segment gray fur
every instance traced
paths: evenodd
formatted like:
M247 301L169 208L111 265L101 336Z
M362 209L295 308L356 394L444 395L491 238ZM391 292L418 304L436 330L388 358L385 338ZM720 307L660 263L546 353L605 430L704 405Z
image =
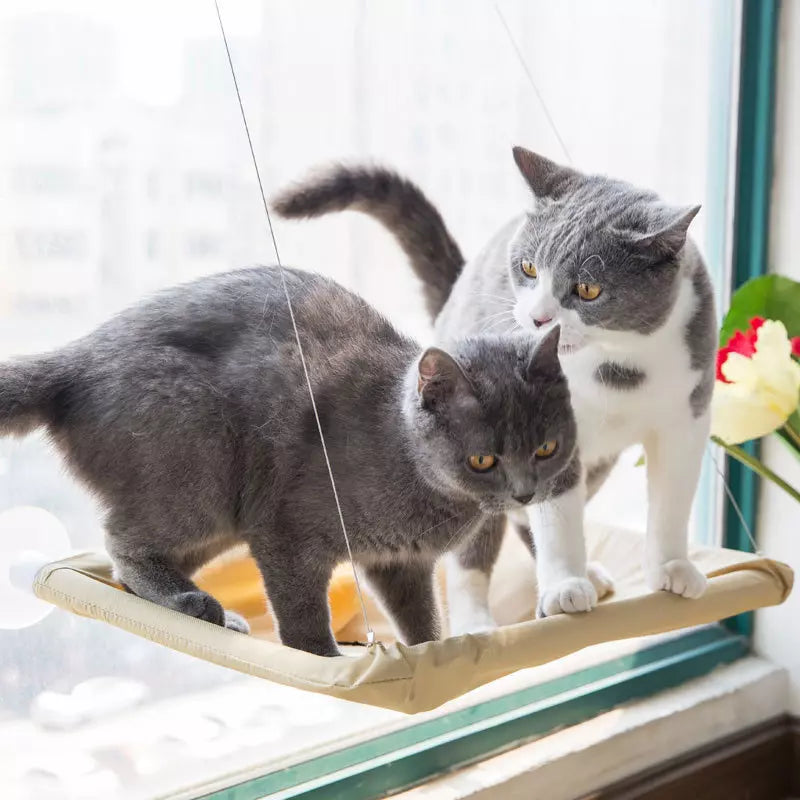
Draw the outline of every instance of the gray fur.
M458 562L466 569L477 569L490 574L497 559L506 527L506 518L502 516L490 517L473 535L469 537L457 551ZM530 547L531 543L530 536L520 533L523 539Z
M672 309L678 292L681 269L680 253L685 243L688 226L700 207L677 208L666 205L656 194L604 176L582 174L525 151L531 163L547 162L546 179L532 165L524 175L534 193L535 206L509 243L511 287L522 287L532 281L522 270L523 259L546 267L553 276L553 292L563 307L576 310L585 324L609 329L650 333L662 325ZM604 290L596 300L584 303L575 292L577 283L599 283Z
M139 596L212 622L242 630L246 624L191 582L195 570L235 543L247 543L261 570L283 643L322 655L339 653L331 631L326 592L332 569L347 555L277 269L264 267L217 275L166 291L108 321L91 334L50 355L0 367L0 432L21 434L43 424L71 467L107 508L107 545L122 583ZM521 505L513 497L532 492L543 500L574 457L576 434L567 385L557 360L557 332L535 348L530 339L466 339L450 354L435 349L422 352L361 299L321 276L287 269L287 278L354 554L409 644L435 638L439 626L432 586L433 561L445 550L459 545L476 528ZM475 453L498 454L498 465L487 474L470 471L466 458ZM532 454L551 437L560 440L559 452L541 463Z
M717 347L717 330L715 312L713 286L696 250L694 254L697 261L692 277L696 304L695 311L688 324L685 333L685 340L690 356L691 368L701 372L701 378L690 394L690 406L695 417L701 416L709 406L715 380L715 355Z
M437 277L434 289L448 300L435 320L438 340L450 342L467 333L489 329L506 334L516 327L509 311L518 289L532 280L521 269L522 259L546 266L554 277L554 289L563 307L575 309L586 325L648 334L660 328L673 308L681 281L691 275L697 300L696 311L686 329L686 343L693 367L704 373L687 401L696 417L707 411L714 379L713 363L715 319L713 297L709 276L695 245L687 237L688 227L700 207L679 208L666 204L653 192L600 175L587 175L555 163L522 148L514 148L514 158L534 197L534 210L504 225L475 259L445 274L456 275L453 286L443 288ZM644 374L626 367L598 377L617 379L618 388L630 391L644 383ZM433 250L438 239L449 235L438 213L418 229ZM590 496L599 488L616 459L588 465L587 479ZM594 301L582 302L575 292L576 283L602 283L603 293ZM468 568L496 550L475 541L461 561ZM385 212L382 221L395 232ZM409 220L403 219L402 228L406 236ZM313 182L304 186L305 192L313 192ZM417 268L417 274L425 281L425 273ZM330 202L325 210L335 210L335 204ZM483 564L488 573L493 562ZM368 180L369 172L359 174Z
M496 524L500 531L498 536L496 529L489 530L485 529L469 539L465 548L458 553L460 565L466 569L479 569L487 574L491 573L502 543L502 535L506 526ZM596 462L587 471L587 501L594 496L610 473L616 462L616 458ZM577 460L561 473L552 492L553 497L575 487L580 477L580 465ZM531 529L526 525L515 523L512 526L535 558L536 555L535 541Z
M637 388L646 380L646 374L641 370L635 367L631 367L609 361L599 365L595 373L595 379L604 386L622 391L629 391Z
M477 334L487 330L500 334L506 334L518 328L512 317L513 296L510 292L507 270L488 269L483 271L465 270L453 287L450 297L439 315L435 319L436 329L446 341L463 334ZM485 264L503 264L507 262L509 240L519 228L522 221L521 216L510 221L499 230L480 251L477 260Z
M359 211L380 221L395 237L409 259L413 269L422 282L427 306L432 317L436 316L444 305L464 263L460 249L449 233L438 211L417 186L388 169L335 166L293 187L287 189L273 199L272 205L276 212L287 218L309 218L347 209Z
M574 488L578 483L581 477L581 464L576 452L575 456L569 464L566 469L562 470L554 483L551 496L556 497Z
M417 187L390 170L339 166L280 194L275 208L286 216L314 216L345 208L357 208L379 219L401 242L423 284L440 339L448 341L489 328L501 334L515 329L514 321L501 316L514 299L515 290L532 280L520 269L523 259L546 265L555 275L554 288L563 306L575 309L586 324L612 329L650 333L662 325L674 305L681 277L690 273L698 298L697 312L687 329L687 343L693 363L703 364L706 374L688 399L695 414L703 413L708 404L714 376L708 377L711 335L716 323L710 278L695 245L687 237L688 227L700 207L670 207L653 192L601 175L586 175L521 148L514 148L514 158L535 197L534 210L504 225L476 258L466 265L437 211ZM593 302L581 302L573 289L578 282L601 282L604 292ZM438 301L430 303L431 296L447 301L437 318Z

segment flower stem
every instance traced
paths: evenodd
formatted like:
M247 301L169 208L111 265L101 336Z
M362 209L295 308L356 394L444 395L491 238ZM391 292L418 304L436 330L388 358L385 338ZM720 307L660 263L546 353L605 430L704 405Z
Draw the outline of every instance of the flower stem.
M774 435L778 438L790 453L796 458L800 458L800 449L795 444L793 440L788 433L782 428L774 430Z
M796 450L800 453L800 432L794 429L794 428L788 420L781 430L786 434L786 436L790 439L794 445Z
M798 502L800 503L800 492L785 481L760 461L752 457L741 448L735 445L731 445L727 444L716 436L711 437L713 442L723 448L729 455L747 466L752 470L762 477L770 480L785 491Z

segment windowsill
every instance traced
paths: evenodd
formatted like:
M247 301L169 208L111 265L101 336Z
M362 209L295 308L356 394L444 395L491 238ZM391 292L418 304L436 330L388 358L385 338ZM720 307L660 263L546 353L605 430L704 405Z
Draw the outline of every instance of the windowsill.
M254 679L246 679L246 689L250 703L269 702L270 698L281 698L271 702L300 703L298 713L313 719L315 709L324 724L313 729L300 729L273 746L280 754L266 760L263 743L256 738L250 746L242 742L237 752L226 754L227 769L220 775L219 765L211 762L194 767L195 783L173 791L175 800L184 800L241 783L303 763L346 748L444 716L479 703L493 700L534 685L542 684L628 655L656 644L685 635L686 630L634 639L608 642L588 648L553 662L518 672L493 682L432 711L412 716L350 704L313 695L309 696ZM230 695L232 687L203 694L205 708L213 708ZM165 709L168 717L180 717L180 708L195 706L195 697L172 700L170 709ZM262 722L265 733L273 726L268 717ZM330 729L335 726L337 732L336 739L330 740Z
M789 702L786 671L760 658L750 656L676 688L602 714L595 718L459 770L397 795L401 800L489 800L501 796L510 800L516 798L545 797L549 800L570 800L726 736L784 713Z
M165 697L115 715L105 715L86 722L74 730L44 730L23 719L0 728L0 740L14 741L8 761L0 755L0 770L14 784L28 786L33 780L63 787L115 779L106 762L108 754L124 753L128 769L138 780L129 780L125 796L158 790L173 798L194 797L252 781L282 781L281 772L302 764L297 776L304 783L314 780L320 766L310 763L331 754L343 754L341 761L347 762L349 748L426 724L426 731L414 735L441 739L451 730L468 737L477 720L491 728L505 725L504 714L514 716L527 707L568 696L591 686L601 693L604 685L627 672L648 671L647 649L667 646L668 653L659 659L665 663L682 650L688 655L698 643L669 646L670 640L710 633L719 627L714 625L690 633L684 630L668 634L602 643L545 664L509 675L427 713L409 717L317 695L309 695L254 678L245 678L221 673L219 686L175 697ZM630 696L624 689L601 701L583 702L585 716L615 705ZM501 744L505 747L535 734L528 719ZM663 688L662 677L639 678L639 697L645 683L647 693ZM529 690L562 680L558 693L530 696ZM550 717L541 734L571 718ZM498 750L493 737L480 753ZM500 704L473 714L476 704ZM575 674L600 669L603 675L590 677ZM518 537L507 537L527 557ZM396 740L398 748L407 747L411 737ZM457 753L451 763L464 763L469 759ZM370 770L369 761L381 757L371 753L362 763ZM455 721L440 720L449 714L462 715ZM743 653L744 642L737 642L737 658ZM525 698L513 699L517 693L526 693ZM400 786L412 783L400 777ZM655 676L663 664L653 667ZM343 768L336 765L330 775Z

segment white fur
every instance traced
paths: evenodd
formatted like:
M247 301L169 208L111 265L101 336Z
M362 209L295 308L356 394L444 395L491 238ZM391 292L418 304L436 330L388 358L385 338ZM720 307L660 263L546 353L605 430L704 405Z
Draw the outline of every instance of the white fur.
M449 635L454 636L491 630L496 626L489 609L489 576L477 569L461 569L456 556L450 555L447 558L447 582L446 586L449 627Z
M585 484L581 480L574 488L548 502L528 507L529 526L534 531L537 550L537 576L539 588L538 614L546 616L561 611L589 611L597 602L597 593L586 575L586 553L582 535L585 498ZM576 530L580 532L580 536L573 535Z
M557 299L552 294L552 275L548 272L541 272L533 285L517 296L514 311L514 318L524 327L531 328L531 320L539 319L558 318L560 305Z
M682 427L670 430L665 427L655 428L644 441L648 473L648 522L645 549L645 568L648 584L652 590L664 590L692 598L701 597L706 587L706 578L688 559L688 525L691 506L699 475L701 461L710 426L709 414L696 419L682 420Z
M690 355L684 340L686 327L695 309L695 296L689 276L682 276L675 304L662 327L650 334L608 330L585 326L576 311L565 309L552 297L550 276L543 270L532 287L519 290L514 311L515 319L525 328L544 335L551 326L536 330L532 320L550 317L562 327L562 365L568 379L578 426L578 442L584 466L614 457L630 445L644 443L647 458L649 508L644 563L648 583L653 590L665 590L688 597L701 596L707 580L688 560L688 521L709 427L708 415L694 419L688 398L703 375L691 368ZM529 520L536 537L540 614L589 610L596 604L599 590L610 591L608 573L587 570L583 525L585 489L584 483L551 501L530 508ZM638 388L626 391L602 386L594 376L600 365L610 361L643 371L647 377ZM467 603L476 619L485 618L489 608L476 593ZM455 579L452 565L447 580Z
M580 343L579 349L562 356L562 365L568 379L578 427L578 442L583 463L588 465L613 456L632 444L644 443L648 465L648 497L649 505L644 567L651 589L662 589L697 598L705 589L705 579L688 560L688 521L709 426L708 416L694 419L688 397L703 375L691 368L690 355L685 342L685 329L695 310L695 296L690 278L682 277L674 307L664 325L651 334L594 329L584 326L574 310L558 316L569 342ZM642 370L647 377L638 388L626 391L602 386L594 376L598 367L607 360ZM582 526L574 525L570 535L583 541ZM548 559L544 542L539 548L539 559ZM576 558L574 577L585 575Z
M613 578L603 565L598 562L589 562L587 566L587 576L593 585L597 594L598 599L602 599L612 592L614 588Z
M579 445L583 464L590 464L615 455L630 444L643 443L662 432L674 441L676 436L682 439L694 421L689 401L690 394L700 380L702 373L691 369L690 356L684 340L686 327L694 311L694 295L690 279L684 278L681 282L675 305L665 324L652 334L601 330L585 327L572 310L561 317L562 327L571 340L583 342L580 349L562 356L562 365L568 379L578 426ZM636 390L626 391L602 386L595 377L597 367L609 361L640 369L647 375L645 380Z

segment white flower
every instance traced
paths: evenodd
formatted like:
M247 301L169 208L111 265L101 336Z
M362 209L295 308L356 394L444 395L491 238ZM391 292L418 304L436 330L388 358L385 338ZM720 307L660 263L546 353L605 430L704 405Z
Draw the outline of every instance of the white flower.
M728 444L735 444L761 437L781 427L797 408L800 394L800 367L792 358L792 346L783 323L766 319L754 333L754 352L747 354L728 348L723 348L711 406L712 414L712 433ZM719 380L719 370L724 378Z

